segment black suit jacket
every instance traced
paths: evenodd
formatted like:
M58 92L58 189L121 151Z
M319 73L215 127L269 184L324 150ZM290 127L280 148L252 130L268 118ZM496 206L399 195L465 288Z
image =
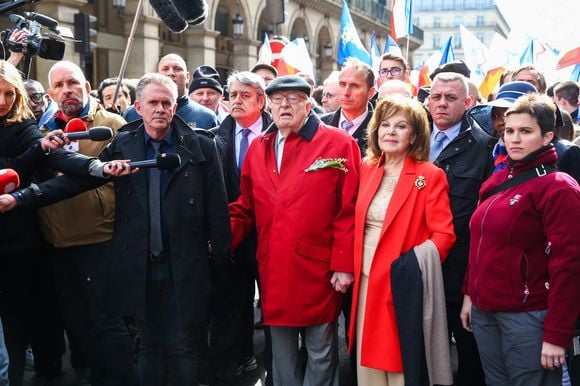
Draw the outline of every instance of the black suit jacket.
M488 135L474 122L470 124L464 114L459 134L442 151L433 163L445 171L449 187L449 194L451 210L453 215L454 228L457 239L447 258L443 264L443 273L446 296L446 300L462 301L461 289L469 252L469 221L476 208L479 198L479 191L482 184L491 174L493 170L493 161L492 152L494 140Z
M367 127L373 114L373 107L371 103L368 103L368 110L366 118L352 135L356 141L361 151L361 154L363 157L368 146L367 139ZM321 121L331 126L338 127L341 115L342 109L340 108L334 112L325 114L320 117Z
M179 117L175 116L172 123L173 130L174 150L181 158L181 165L170 172L167 187L162 195L164 214L168 230L169 253L181 327L185 330L204 332L208 319L210 280L210 259L221 262L228 258L231 236L227 200L220 163L212 134L204 130L193 130ZM112 286L122 313L144 321L146 316L147 268L149 221L148 186L146 173L140 172L114 179L116 205L113 244ZM24 203L44 205L64 199L109 181L93 177L77 178L62 176L23 191ZM99 158L104 161L119 159L141 160L146 158L144 131L141 121L135 121L122 127L110 145L102 151ZM213 247L212 257L208 251L208 241Z
M211 130L216 136L224 173L224 177L228 199L228 202L235 202L241 193L240 188L240 178L241 170L237 168L235 142L235 134L236 122L230 115L223 120L221 125ZM257 235L255 230L249 234L234 252L233 258L236 263L245 265L255 272L256 264ZM262 116L262 132L266 131L268 127L272 124L272 117L263 111Z

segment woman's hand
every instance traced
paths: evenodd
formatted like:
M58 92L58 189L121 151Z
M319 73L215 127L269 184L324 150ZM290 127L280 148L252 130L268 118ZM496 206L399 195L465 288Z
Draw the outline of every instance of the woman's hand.
M547 342L543 342L541 354L541 363L544 368L548 369L553 370L560 367L565 360L565 348Z
M352 273L334 272L332 276L330 281L334 289L338 292L345 293L350 285L354 282L354 277Z
M463 303L462 308L460 313L460 317L464 329L472 333L471 318L472 306L472 302L470 296L468 295L464 295Z
M70 143L69 142L68 138L65 136L62 130L55 130L47 133L41 141L41 147L44 153L61 148L66 144Z

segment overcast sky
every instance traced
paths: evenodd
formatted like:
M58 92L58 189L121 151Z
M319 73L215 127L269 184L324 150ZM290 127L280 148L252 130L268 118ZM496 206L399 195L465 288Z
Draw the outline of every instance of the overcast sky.
M556 48L563 51L567 51L580 45L580 30L577 23L580 19L580 0L496 0L499 8L505 17L513 31L527 34L533 37L537 37L551 44Z

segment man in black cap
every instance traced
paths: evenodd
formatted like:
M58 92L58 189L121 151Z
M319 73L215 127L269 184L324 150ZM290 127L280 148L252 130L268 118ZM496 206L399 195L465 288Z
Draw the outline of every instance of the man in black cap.
M233 237L231 250L235 251L240 243L255 227L258 235L257 258L262 294L262 310L265 324L271 327L274 385L294 386L303 385L338 386L338 343L337 320L341 307L342 295L353 282L353 227L360 155L356 141L345 132L321 123L318 117L311 113L310 86L300 76L283 76L271 82L266 91L272 111L273 123L268 130L251 144L246 155L241 173L240 197L230 207ZM299 358L298 335L301 330L309 358L305 370Z
M469 79L471 71L464 61L460 60L456 60L443 64L436 68L429 76L432 82L436 75L440 73L444 73L449 72L462 74L465 77Z
M193 79L189 87L189 98L215 112L218 120L221 123L225 117L229 115L228 109L222 105L223 93L223 88L220 82L220 76L216 69L207 65L201 65L193 72Z

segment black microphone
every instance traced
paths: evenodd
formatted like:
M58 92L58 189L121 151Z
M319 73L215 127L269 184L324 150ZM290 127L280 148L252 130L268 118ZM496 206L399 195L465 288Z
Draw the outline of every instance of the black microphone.
M57 30L55 29L59 26L59 22L56 20L47 16L33 12L24 12L25 17L30 20L36 21L42 25L52 30Z
M206 20L208 11L208 6L205 0L171 0L181 18L185 20L190 25L197 25L202 23Z
M105 141L111 139L113 135L111 128L105 127L94 127L86 131L75 132L63 133L65 134L59 137L62 139L67 138L70 140L85 140L87 139L93 141Z
M170 30L176 33L180 33L184 31L188 28L188 24L179 14L172 1L168 0L150 0L150 3L160 18L166 25Z
M172 154L162 153L155 159L146 160L140 161L129 162L128 164L132 169L137 168L157 168L161 170L173 170L181 165L181 157L177 154Z

